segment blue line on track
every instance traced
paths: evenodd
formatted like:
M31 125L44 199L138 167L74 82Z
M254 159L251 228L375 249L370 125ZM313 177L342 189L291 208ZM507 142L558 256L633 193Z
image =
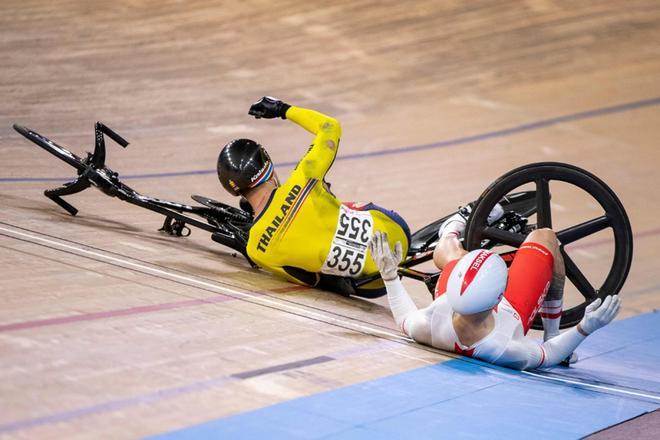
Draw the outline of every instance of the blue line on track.
M539 129L567 122L588 119L610 114L620 113L638 109L660 105L660 96L648 99L635 101L546 119L498 130L431 143L421 144L338 156L336 161L353 160L371 157L410 153L427 150L449 147L501 137ZM193 170L189 171L125 175L121 176L122 180L159 178L214 174L217 170ZM72 177L52 177L48 178L32 177L9 177L7 178L0 178L0 182L45 182L70 180ZM278 167L288 167L296 165L297 161L274 164Z

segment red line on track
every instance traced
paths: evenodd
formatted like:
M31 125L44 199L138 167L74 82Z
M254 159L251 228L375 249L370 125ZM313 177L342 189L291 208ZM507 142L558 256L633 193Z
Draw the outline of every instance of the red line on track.
M19 322L10 324L0 325L0 332L4 332L72 323L117 317L143 314L189 307L206 304L212 304L235 300L235 298L227 296L218 296L201 299L197 299L180 301L143 306L89 313L38 320ZM285 293L306 290L311 288L306 286L296 285L273 289L268 292L277 293ZM660 234L660 228L656 228L649 230L640 232L634 235L636 239L652 236ZM612 241L612 239L603 239L582 245L568 246L576 248L585 248L598 246Z
M10 324L0 325L0 332L4 332L57 325L110 318L151 313L195 306L199 305L221 303L237 299L229 296L216 296L207 298L187 300L127 308L88 313L37 320L19 322ZM292 286L283 288L271 289L270 292L279 293L283 293L309 289L309 287L303 286Z

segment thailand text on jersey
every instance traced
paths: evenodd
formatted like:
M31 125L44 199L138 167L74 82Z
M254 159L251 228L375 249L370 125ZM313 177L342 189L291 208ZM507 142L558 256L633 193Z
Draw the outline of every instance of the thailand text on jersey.
M296 269L315 274L321 272L353 277L377 273L377 268L367 253L366 244L374 230L388 232L391 246L399 240L404 244L404 255L407 249L407 240L403 229L391 219L380 211L357 211L342 203L328 189L324 179L336 156L341 133L340 125L338 121L315 111L292 106L287 112L286 117L315 135L312 145L286 181L272 193L267 205L251 227L247 247L248 256L259 266L299 283L312 284L309 280L296 276Z

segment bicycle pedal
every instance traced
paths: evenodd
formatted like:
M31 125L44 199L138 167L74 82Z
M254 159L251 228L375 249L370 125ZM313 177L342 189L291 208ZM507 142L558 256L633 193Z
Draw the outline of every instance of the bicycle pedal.
M191 234L191 230L186 226L185 222L178 220L174 219L171 217L166 217L162 227L157 231L163 232L171 236L183 237L187 237Z

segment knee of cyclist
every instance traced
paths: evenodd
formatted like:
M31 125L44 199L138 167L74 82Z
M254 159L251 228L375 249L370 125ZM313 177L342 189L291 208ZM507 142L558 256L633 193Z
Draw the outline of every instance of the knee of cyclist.
M433 259L435 265L440 269L441 269L449 262L460 258L467 253L463 248L459 241L454 238L447 237L439 240L438 244L434 250Z
M555 232L548 228L543 228L532 231L528 236L525 241L529 241L540 244L544 246L549 250L554 253L557 251L559 243Z

